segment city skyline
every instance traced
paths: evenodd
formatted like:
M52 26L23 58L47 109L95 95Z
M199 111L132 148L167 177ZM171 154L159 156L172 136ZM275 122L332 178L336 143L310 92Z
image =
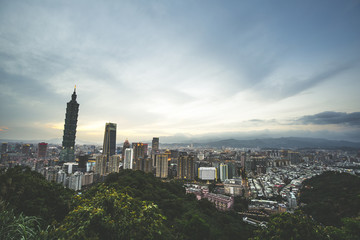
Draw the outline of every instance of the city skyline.
M77 97L81 105L78 121L76 140L99 143L103 141L105 123L112 122L120 126L117 133L118 145L128 139L132 142L150 140L154 137L160 137L160 142L173 141L180 139L226 137L245 138L263 136L274 137L303 136L360 142L360 79L360 27L360 5L358 1L295 1L257 2L177 1L110 1L106 3L93 1L66 1L46 3L39 1L10 1L0 3L0 112L0 139L32 140L61 139L64 128L64 106L75 84L77 85Z

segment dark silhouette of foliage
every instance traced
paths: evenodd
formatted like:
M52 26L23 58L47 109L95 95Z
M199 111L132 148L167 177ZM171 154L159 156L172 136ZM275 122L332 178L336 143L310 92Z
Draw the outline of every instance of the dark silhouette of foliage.
M301 212L295 212L294 214L286 213L278 214L271 217L267 227L261 228L255 231L255 237L252 238L252 240L270 239L285 240L294 240L315 239L317 240L328 239L325 233L324 228L319 225L314 221L306 215Z
M22 213L18 214L18 215L14 213L14 210L9 207L9 204L2 201L0 201L0 239L12 240L12 239L16 240L20 239L35 240L48 239L50 227L43 229L42 230L41 225L42 219L34 216L26 216Z
M164 226L165 217L161 215L157 206L152 203L135 199L126 194L117 192L115 189L101 185L94 197L88 198L76 197L78 204L67 216L61 226L56 229L54 236L59 239L102 239L106 240L119 239L171 239L170 231Z
M28 216L36 216L42 218L45 222L46 225L55 220L59 222L66 216L70 209L70 201L73 195L73 191L65 188L61 185L46 181L42 175L27 168L17 167L7 169L7 171L1 169L0 176L0 200L6 201L14 210L16 214L22 213Z
M218 211L212 203L205 199L197 201L193 194L185 194L185 190L181 181L173 180L169 182L164 182L150 174L139 171L124 170L119 173L110 174L104 183L93 187L83 194L84 199L92 196L103 187L109 187L114 189L118 192L125 193L136 199L143 201L149 201L155 203L166 218L164 223L170 231L174 239L228 239L235 236L239 239L246 239L251 236L252 231L251 227L243 223L241 216L233 212L224 212Z
M300 193L300 202L307 204L301 209L306 213L312 216L316 220L326 225L338 226L342 225L341 219L347 217L355 217L360 215L360 177L344 173L332 172L327 172L306 180L303 182L303 186Z

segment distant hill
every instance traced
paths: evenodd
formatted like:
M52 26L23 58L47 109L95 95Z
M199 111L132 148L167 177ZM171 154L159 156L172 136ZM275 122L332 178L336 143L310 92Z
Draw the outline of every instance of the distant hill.
M25 140L7 139L0 139L0 143L6 142L7 143L21 143L36 144L41 142L45 142L51 144L56 144L61 145L62 143L62 138L54 138L52 139L41 139L33 140L35 139ZM92 142L86 141L80 139L76 139L75 142L76 144L83 145L97 145L97 144Z
M278 148L276 149L285 148L293 148L297 149L302 148L324 148L328 149L333 148L360 148L360 143L346 141L326 140L328 139L309 138L288 137L284 138L268 138L264 139L242 140L230 139L212 142L207 143L203 144L193 144L196 146L205 146L219 148L223 147L244 148L254 148L258 147L263 148Z

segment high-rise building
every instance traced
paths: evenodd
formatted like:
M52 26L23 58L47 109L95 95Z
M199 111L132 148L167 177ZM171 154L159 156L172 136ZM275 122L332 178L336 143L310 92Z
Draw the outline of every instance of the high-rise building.
M195 157L192 155L188 155L190 156L185 155L181 155L178 159L177 172L177 177L180 179L194 180L194 175Z
M96 155L95 172L95 173L100 174L98 175L102 175L101 176L106 174L107 162L106 155L98 155L97 157Z
M108 173L117 172L119 172L119 167L121 159L121 155L112 155L109 160L108 165Z
M150 158L146 158L142 159L143 163L142 162L142 167L143 168L139 169L147 173L151 173L153 168L152 167L152 159Z
M228 165L224 164L220 164L220 179L222 182L226 180L227 178L228 180Z
M8 144L9 143L2 143L1 149L1 153L6 153L7 152Z
M104 136L103 149L103 155L106 155L108 161L110 157L111 156L115 154L116 144L116 131L117 125L114 123L106 123Z
M79 105L76 100L77 97L76 92L76 87L75 85L74 91L72 95L71 101L68 102L67 105L65 118L64 131L62 146L62 150L60 156L60 161L69 162L73 162L75 159L75 142L77 123L78 113L79 109Z
M144 144L140 142L138 143L132 143L133 153L133 165L135 170L141 170L141 162L140 160L145 158L146 157L147 149L147 144Z
M160 154L156 155L156 177L165 178L169 177L168 176L168 155L166 154Z
M30 153L30 144L23 144L22 149L22 154L26 155L27 157Z
M127 148L125 149L124 162L124 169L132 169L133 167L133 149L131 148Z
M124 159L125 151L127 148L131 148L131 146L128 140L129 139L126 139L123 145L122 152L122 159Z
M65 171L63 170L59 170L57 174L56 181L58 183L60 183L64 185L65 187L66 185L66 179L67 175Z
M42 142L38 144L38 159L44 159L46 158L47 148L48 144L44 142Z
M159 139L158 137L154 137L152 141L152 150L153 154L157 153L159 150Z
M77 191L81 190L82 182L83 173L78 171L76 172L69 177L69 181L68 186L69 188L74 190Z

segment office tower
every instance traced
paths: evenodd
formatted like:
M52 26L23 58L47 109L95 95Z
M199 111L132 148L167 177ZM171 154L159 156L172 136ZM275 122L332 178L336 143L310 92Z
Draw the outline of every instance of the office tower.
M169 177L168 176L168 155L166 154L160 154L156 155L156 177L165 178Z
M26 155L26 156L30 155L30 144L23 144L22 149L22 154Z
M101 176L106 174L107 160L106 155L98 155L97 157L96 155L95 172L95 173L100 174L98 175L102 175Z
M115 154L116 144L116 131L117 125L114 123L106 123L104 136L103 149L103 155L106 155L107 159L108 162L110 157L111 156Z
M140 170L141 168L141 163L140 159L142 159L146 157L147 148L147 144L145 144L138 142L140 143L132 143L133 153L133 161L134 169L136 170Z
M124 159L125 151L127 148L131 148L131 146L128 140L126 139L123 145L122 154L122 159Z
M232 178L236 177L236 167L234 163L233 162L229 162L228 164L227 162L228 170L228 179L234 179Z
M121 156L119 155L111 155L108 164L108 173L117 172L119 172L119 167L121 159Z
M57 174L56 181L56 182L64 185L65 187L66 185L66 179L67 175L65 171L63 170L59 170Z
M48 144L44 142L42 142L38 144L38 159L42 159L40 158L44 159L46 158L47 148Z
M149 173L153 172L152 169L153 171L152 163L152 159L150 158L145 158L144 161L143 165L143 169L142 170L147 173Z
M1 153L6 153L7 152L8 144L9 143L2 143L1 149Z
M148 145L149 144L145 143L144 142L143 147L144 156L148 156Z
M82 186L84 186L92 184L94 180L94 173L91 173L87 172L83 175L82 182Z
M228 180L228 165L224 164L220 164L220 179L222 182L226 180L227 178Z
M124 162L124 169L132 169L133 167L133 149L131 148L127 148L125 149Z
M75 142L77 123L78 113L79 109L79 105L76 100L77 97L76 92L76 87L75 85L74 91L72 95L71 102L70 100L67 104L65 119L64 130L62 145L62 150L60 156L60 161L69 162L71 162L75 161Z
M153 154L157 153L159 150L159 138L154 137L152 141L152 150Z
M88 158L89 160L89 155L80 155L79 158L78 165L79 163L78 168L78 170L84 172L86 172L87 168Z
M180 179L194 180L194 169L195 161L194 156L190 155L189 156L185 155L181 155L178 159L177 173L178 175L176 176Z
M74 190L77 191L81 190L82 182L83 173L78 171L76 172L72 175L69 178L69 182L68 186L69 188Z

